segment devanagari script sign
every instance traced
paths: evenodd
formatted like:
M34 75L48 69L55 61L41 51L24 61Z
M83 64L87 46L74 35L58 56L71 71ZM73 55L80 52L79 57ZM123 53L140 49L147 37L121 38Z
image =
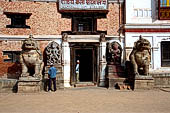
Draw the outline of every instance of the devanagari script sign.
M107 10L107 0L59 0L59 10Z

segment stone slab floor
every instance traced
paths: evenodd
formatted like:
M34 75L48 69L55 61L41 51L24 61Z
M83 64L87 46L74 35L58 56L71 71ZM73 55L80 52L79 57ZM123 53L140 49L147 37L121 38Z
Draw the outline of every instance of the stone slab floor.
M12 93L6 94L8 93L1 93L0 96L0 113L170 113L170 92L166 90L167 91L159 90L138 90L132 91L124 90L122 91L102 88L96 87L89 87L87 88L71 88L63 90L59 90L55 92L50 92L30 93L25 93L27 94L21 93Z

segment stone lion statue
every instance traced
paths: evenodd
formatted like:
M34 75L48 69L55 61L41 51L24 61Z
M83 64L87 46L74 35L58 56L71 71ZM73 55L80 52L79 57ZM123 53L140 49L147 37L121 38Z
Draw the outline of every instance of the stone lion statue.
M138 41L134 43L134 47L130 55L130 58L129 58L133 66L133 70L135 75L140 75L138 74L147 75L149 74L149 67L151 59L151 46L150 42L146 39L142 38L142 36L140 36Z
M22 68L22 72L21 77L26 77L31 76L39 78L41 77L41 73L43 68L43 57L40 51L39 46L37 42L38 41L33 40L33 36L31 35L30 34L29 38L24 40L22 46L22 51L20 57L20 61Z

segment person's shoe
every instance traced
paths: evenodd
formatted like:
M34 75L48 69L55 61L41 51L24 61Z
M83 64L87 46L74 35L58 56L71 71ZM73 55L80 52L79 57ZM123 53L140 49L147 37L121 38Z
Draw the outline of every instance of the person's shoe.
M52 91L55 92L56 92L56 90Z
M51 90L47 91L50 92L51 92Z

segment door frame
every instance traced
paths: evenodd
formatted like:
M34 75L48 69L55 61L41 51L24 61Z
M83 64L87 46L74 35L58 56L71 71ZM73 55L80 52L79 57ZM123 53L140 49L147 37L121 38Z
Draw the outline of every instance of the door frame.
M72 42L74 43L69 43L70 45L70 62L71 70L70 79L70 83L71 85L75 85L76 83L75 73L76 57L76 50L83 49L92 49L92 58L93 56L92 60L93 66L92 65L93 69L93 80L92 82L96 84L98 83L99 77L99 43L95 43L89 42L90 43L82 42Z

